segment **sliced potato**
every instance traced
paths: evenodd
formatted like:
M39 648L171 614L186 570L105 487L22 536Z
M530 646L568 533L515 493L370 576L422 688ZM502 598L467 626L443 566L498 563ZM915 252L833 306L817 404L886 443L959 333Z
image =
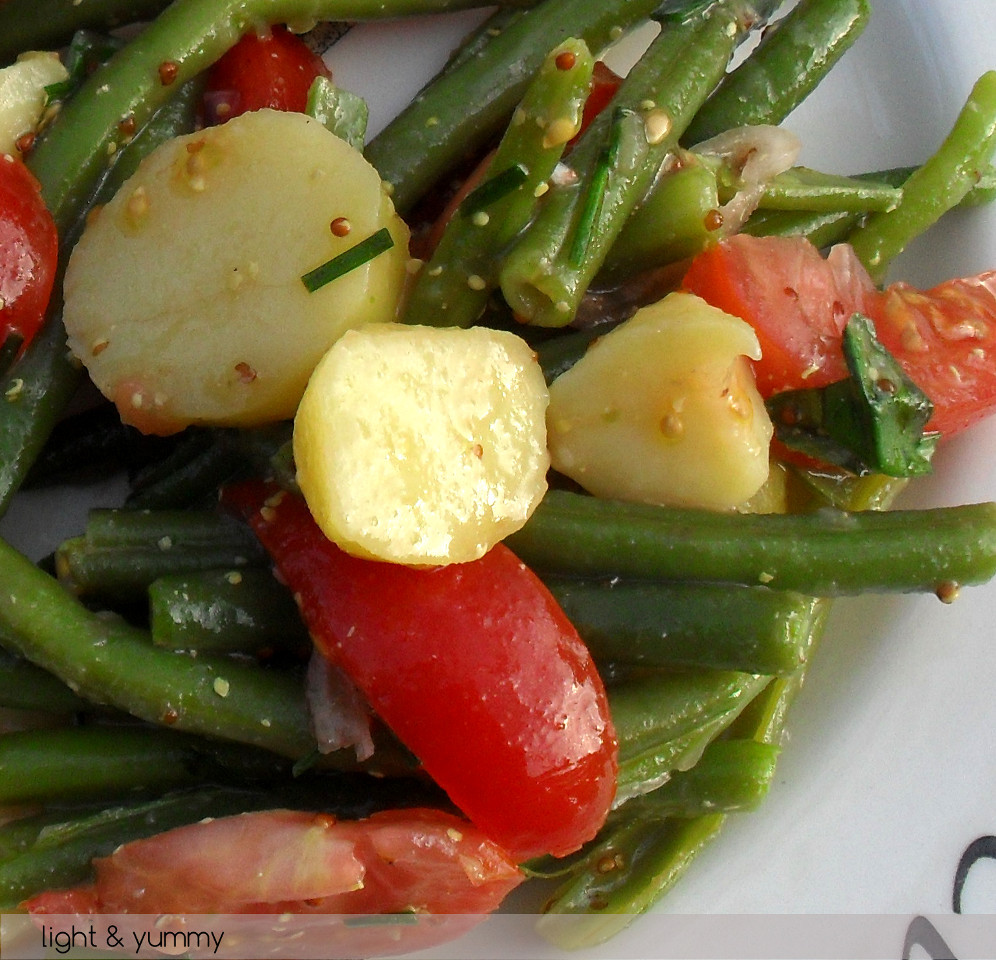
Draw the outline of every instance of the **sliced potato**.
M551 385L548 425L552 465L595 495L617 499L718 509L734 508L754 495L767 479L772 428L747 359L761 356L756 335L747 323L710 306L691 294L675 293L648 307L593 344L584 357Z
M192 424L248 426L292 417L313 368L331 344L348 328L395 318L406 277L408 231L396 214L376 171L356 150L304 115L263 110L170 142L156 150L89 225L71 257L65 282L65 321L71 346L103 393L116 402L123 420L146 432L166 434ZM385 227L394 240L392 248L309 294L301 276Z
M294 451L299 485L317 522L331 539L352 554L412 565L435 565L476 559L525 522L545 492L548 458L544 417L549 393L532 350L514 334L482 328L459 329L390 324L349 331L332 347L316 369L301 402L294 424Z
M0 70L0 153L16 154L18 150L17 143L22 136L35 132L41 122L48 100L45 87L67 80L69 74L56 53L42 51L32 51L21 54L14 63Z

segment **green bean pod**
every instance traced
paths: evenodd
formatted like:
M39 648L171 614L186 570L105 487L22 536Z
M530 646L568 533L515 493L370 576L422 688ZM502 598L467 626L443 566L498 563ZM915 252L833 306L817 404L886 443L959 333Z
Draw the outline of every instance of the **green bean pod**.
M310 650L310 639L290 592L266 569L244 569L240 570L211 570L196 574L179 574L158 579L149 586L151 635L155 645L169 649L196 651L200 653L240 653L258 656L282 651L300 655Z
M584 42L569 38L550 52L527 91L495 153L483 182L462 202L447 225L435 251L422 268L410 294L405 313L405 321L433 325L468 326L478 320L497 281L500 254L528 222L568 144L580 129L584 106L588 96L594 61Z
M393 189L394 205L403 215L457 164L487 146L504 128L551 48L571 37L581 38L596 55L624 32L646 20L659 5L659 0L628 0L614 3L603 0L543 0L520 17L508 18L489 33L479 35L479 41L419 93L412 103L368 144L366 155Z
M870 592L933 592L950 600L960 586L986 582L996 574L996 504L986 503L922 510L848 512L829 508L803 514L733 514L617 502L551 489L525 526L507 541L524 561L542 574L711 581L760 585L816 596L832 596Z
M608 109L597 116L571 153L570 166L575 175L552 185L537 216L509 252L500 272L502 294L515 314L538 326L564 326L573 318L579 303L628 217L649 189L663 163L699 106L723 73L740 37L737 3L727 2L710 6L705 13L677 24L668 24L628 74Z
M709 743L731 724L752 699L768 684L770 678L726 671L695 670L648 674L609 685L609 701L619 743L619 768L617 779L616 804L649 792L662 784L677 770L692 767Z
M616 580L583 580L552 576L544 581L579 632L597 662L655 667L696 666L758 674L782 675L796 671L809 655L811 615L817 600L800 594L725 584L681 583Z
M948 211L962 202L991 163L996 145L996 71L988 71L977 80L951 131L936 152L904 182L901 201L891 210L873 215L846 238L874 279L883 283L892 260L912 241Z
M159 14L168 4L170 0L88 0L84 2L68 3L61 0L5 0L0 6L0 67L11 62L22 52L32 50L55 50L67 45L76 31L89 29L105 32L121 26L150 19Z
M871 15L869 0L801 0L784 17L769 28L751 55L725 77L700 110L685 132L684 143L694 145L732 128L754 124L779 124L806 98L862 33Z

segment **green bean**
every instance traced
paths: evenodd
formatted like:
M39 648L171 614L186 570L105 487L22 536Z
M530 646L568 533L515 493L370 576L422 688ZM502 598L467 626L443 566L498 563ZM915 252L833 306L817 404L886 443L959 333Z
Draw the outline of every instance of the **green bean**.
M714 170L692 152L676 152L676 168L662 174L647 196L636 208L624 224L616 240L608 251L597 281L611 283L631 275L693 256L715 241L717 225L713 224L720 202L717 180Z
M481 33L473 48L422 90L412 103L368 144L366 155L393 189L394 206L404 215L440 180L462 160L486 147L507 123L533 77L550 49L571 36L583 40L595 55L625 31L646 20L659 5L659 0L628 0L624 3L601 0L544 0L519 17L510 18L494 31Z
M266 564L265 552L244 525L216 511L95 509L90 512L84 535L64 541L56 550L55 561L59 579L79 596L93 597L108 602L126 603L142 598L153 580L172 573L223 568L233 569Z
M695 817L708 814L744 812L756 809L765 798L774 775L779 749L775 744L749 739L715 739L706 747L698 761L689 769L677 771L658 789L627 801L613 816L623 818Z
M237 571L227 570L169 576L155 581L149 587L151 633L154 644L167 649L196 651L200 653L240 653L260 655L276 651L307 652L310 648L310 639L290 592L273 577L268 569L246 569Z
M137 432L123 424L115 408L109 404L101 404L95 407L67 416L56 425L41 452L34 462L24 482L26 488L52 485L109 476L131 465L137 458L137 450L142 445Z
M63 683L49 673L29 662L8 652L4 636L0 635L0 707L11 709L38 711L57 714L68 714L91 709L90 705L80 698Z
M553 577L544 581L577 629L597 662L647 666L697 666L759 674L788 674L808 658L810 620L815 598L757 587L615 580L598 581Z
M872 216L848 236L848 241L875 280L882 283L894 258L946 212L961 202L991 163L996 145L996 71L988 71L977 80L951 131L936 152L904 182L902 199L894 209Z
M67 3L62 0L5 0L0 6L0 66L13 61L20 53L30 50L54 50L67 45L77 31L89 29L107 31L123 25L152 18L168 5L169 0L89 0L85 2Z
M580 129L583 109L588 96L594 63L585 43L570 38L550 51L531 83L495 153L484 181L462 202L447 225L436 249L419 274L406 305L406 322L466 327L478 320L497 282L499 255L528 222L538 202L539 191L545 187L570 140Z
M984 503L924 510L846 512L829 508L806 514L729 514L617 502L551 489L525 526L507 541L523 560L543 574L715 581L761 585L822 597L875 591L934 592L949 600L958 586L987 582L996 572L996 504Z
M801 210L813 212L842 212L862 214L892 210L903 196L901 186L883 180L826 173L806 167L797 166L775 176L766 186L760 202L760 209ZM737 187L736 183L720 183L720 201L727 202Z
M153 792L209 781L271 779L290 776L290 763L280 763L271 753L183 734L174 730L125 726L77 726L0 734L0 804L16 804L84 801L98 798L111 799L132 794Z
M684 138L685 144L696 144L732 128L760 123L779 124L805 99L864 30L872 12L868 0L801 0L787 15L766 31L757 48L735 69L726 76L690 124Z
M88 612L56 582L0 540L0 568L5 588L0 595L0 629L10 638L15 651L61 678L82 696L98 704L114 706L150 722L252 744L295 759L309 755L314 748L300 678L287 673L265 670L240 662L172 653L154 647L146 634L126 623Z
M753 697L767 685L770 678L734 672L701 670L654 672L609 685L609 701L619 743L619 769L617 777L616 804L648 792L664 783L674 771L691 767L708 744L732 723Z
M500 272L502 293L515 314L539 326L563 326L573 319L581 300L628 217L647 192L694 113L722 75L742 33L739 22L743 4L733 0L710 5L703 13L676 24L668 23L626 77L613 100L613 107L597 116L572 152L570 165L576 176L553 183L537 216L508 253Z
M865 215L837 211L827 212L764 210L759 209L752 214L742 228L742 232L755 236L774 236L805 237L816 247L825 248L844 241L863 220Z
M693 818L633 819L612 833L589 853L590 870L572 875L553 895L546 911L536 922L537 932L562 949L580 949L602 943L623 930L637 914L645 911L674 886L707 843L715 837L725 821L725 814L712 814Z

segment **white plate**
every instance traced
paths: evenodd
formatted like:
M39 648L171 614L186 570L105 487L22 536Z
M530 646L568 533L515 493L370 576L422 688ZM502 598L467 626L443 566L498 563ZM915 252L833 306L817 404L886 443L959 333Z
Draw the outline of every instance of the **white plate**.
M978 838L996 834L996 760L990 735L996 724L992 661L996 642L996 585L968 589L949 607L930 597L878 597L838 601L810 678L791 715L790 734L770 796L760 811L732 819L658 909L668 915L833 915L952 916L953 877L965 849ZM990 0L873 0L872 25L830 78L787 123L806 143L803 161L821 169L856 172L921 161L941 142L977 75L996 65L996 5ZM407 93L441 65L447 48L479 15L461 14L412 25L378 24L347 38L330 56L339 83L371 96L375 129L400 108ZM955 212L903 256L893 274L923 285L996 266L996 209ZM952 440L938 453L935 476L918 483L905 503L919 506L996 499L996 423L988 423ZM25 497L17 502L0 530L36 556L82 525L82 504L73 504L59 519L38 519L36 499ZM584 957L655 957L668 955L657 918L644 917L619 938ZM964 913L996 914L996 861L984 857L970 871L963 890ZM516 919L521 937L466 947L475 953L436 951L437 956L563 956L532 939L530 921ZM902 936L883 956L902 957ZM390 71L371 76L371 63L391 64ZM97 491L97 499L110 503L114 489Z

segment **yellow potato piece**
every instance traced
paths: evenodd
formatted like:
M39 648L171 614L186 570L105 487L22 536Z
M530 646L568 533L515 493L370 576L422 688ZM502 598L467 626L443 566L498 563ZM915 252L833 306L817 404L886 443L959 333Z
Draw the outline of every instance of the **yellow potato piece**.
M86 366L99 389L117 404L123 420L148 433L168 434L191 424L250 426L292 417L311 372L326 350L347 328L395 319L406 276L408 229L396 214L376 171L359 152L304 115L262 110L175 140L155 150L87 228L71 257L65 283L65 321L71 348ZM386 227L394 240L392 248L310 294L301 276Z
M355 555L412 565L435 565L474 560L524 524L545 492L548 458L544 418L549 394L532 350L517 335L483 328L452 329L386 323L348 332L333 346L315 370L295 417L293 446L299 485L318 524L331 539Z
M55 52L31 51L20 55L14 63L0 70L0 153L17 154L17 141L24 135L34 133L41 122L48 100L45 88L68 79L68 72Z
M548 421L552 465L595 495L625 500L717 509L734 508L756 494L768 476L772 427L746 358L760 358L758 339L749 325L686 293L675 293L641 311L593 344L583 358L551 385Z

